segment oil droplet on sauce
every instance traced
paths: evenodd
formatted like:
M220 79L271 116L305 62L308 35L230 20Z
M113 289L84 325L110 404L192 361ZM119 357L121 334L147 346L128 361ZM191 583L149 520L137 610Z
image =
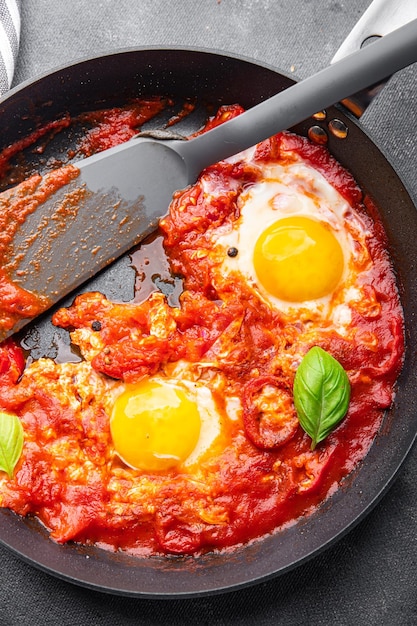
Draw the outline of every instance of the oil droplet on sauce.
M340 139L344 139L347 137L348 133L348 128L344 122L340 120L335 118L329 122L329 129L332 134L336 137Z
M160 291L166 296L169 305L175 307L179 306L179 297L183 290L183 282L181 277L173 274L163 247L163 236L157 231L145 240L131 255L131 265L136 270L135 291L134 302L140 303L147 299L154 291Z
M326 130L321 127L316 125L309 128L308 133L308 138L313 142L319 145L325 145L328 140L328 136Z
M35 326L27 330L21 339L20 344L22 348L26 353L27 359L27 364L44 357L52 359L57 363L62 363L66 362L75 363L82 361L82 358L78 348L71 343L69 334L66 330L52 327L51 325L47 324L47 320L43 320L38 327Z

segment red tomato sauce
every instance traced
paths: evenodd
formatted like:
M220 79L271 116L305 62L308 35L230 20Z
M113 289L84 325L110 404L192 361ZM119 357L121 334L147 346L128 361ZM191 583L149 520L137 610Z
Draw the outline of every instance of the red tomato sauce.
M221 359L223 348L228 347L229 359L221 365L229 387L241 400L243 408L243 429L236 428L232 444L219 458L208 461L214 496L205 500L198 488L173 471L164 476L157 473L146 476L155 487L156 512L146 515L139 504L131 517L105 515L111 499L108 451L110 443L108 417L92 404L81 424L76 421L71 407L48 395L41 387L26 387L20 383L24 362L22 351L10 340L0 345L0 408L17 413L24 424L30 441L2 503L21 514L36 514L51 531L51 536L61 542L71 540L142 554L192 554L237 546L312 513L340 484L366 454L382 422L384 411L391 405L403 356L403 318L394 276L381 229L370 199L365 198L350 174L344 170L324 148L284 132L257 146L255 161L266 161L298 154L317 169L362 216L371 235L369 247L374 265L366 280L369 291L375 294L375 312L355 310L356 336L348 341L332 330L321 334L319 341L301 345L305 354L312 345L319 345L333 355L351 375L352 393L348 413L342 423L313 452L310 438L301 430L292 405L293 377L275 367L274 359L277 349L288 350L298 345L297 325L287 326L281 313L258 300L244 282L234 283L220 295L212 284L210 263L204 254L212 246L206 230L225 223L237 214L236 197L240 190L257 179L255 168L241 163L219 163L205 171L212 184L225 191L210 202L204 197L199 183L175 195L167 218L161 221L160 229L173 274L183 276L184 286L179 308L161 305L168 334L154 335L151 330L156 304L151 298L142 303L112 303L100 294L81 294L70 308L60 309L53 317L54 324L75 331L96 331L102 344L91 359L92 367L102 377L131 383L156 374L170 362ZM94 467L88 483L72 483L64 478L65 458L51 470L53 462L43 446L52 430L55 438L80 444ZM117 110L88 136L94 149L107 147L113 132L122 141L130 134ZM257 400L266 387L279 393L284 418L278 421L262 411ZM223 107L208 124L205 130L241 112L241 107ZM119 483L119 498L133 486L125 476ZM365 212L368 205L373 219Z
M91 126L90 130L87 131L78 148L78 151L85 156L89 156L97 152L113 147L130 139L135 135L144 123L151 119L165 108L169 102L165 99L157 97L147 100L139 99L123 107L119 107L82 114L77 118L77 122Z
M50 139L62 130L71 125L71 119L69 115L66 115L62 118L45 124L36 129L20 140L4 148L0 153L0 178L6 177L11 167L11 162L14 157L21 154L23 150L35 145L41 139L47 137ZM38 151L42 150L38 146Z

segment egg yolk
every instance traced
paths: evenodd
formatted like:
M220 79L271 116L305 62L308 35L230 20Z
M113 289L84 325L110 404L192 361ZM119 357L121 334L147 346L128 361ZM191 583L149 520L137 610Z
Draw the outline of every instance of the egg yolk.
M116 398L110 420L110 430L116 452L126 464L136 469L155 471L165 470L174 467L186 459L194 449L199 439L201 423L199 412L195 402L189 398L184 390L174 385L153 381L145 380L137 383L126 385L126 389Z
M257 277L264 288L272 295L282 300L293 302L303 302L328 295L335 289L342 276L344 262L342 249L336 237L325 224L304 216L293 216L278 220L262 232L255 245L254 252L254 266Z

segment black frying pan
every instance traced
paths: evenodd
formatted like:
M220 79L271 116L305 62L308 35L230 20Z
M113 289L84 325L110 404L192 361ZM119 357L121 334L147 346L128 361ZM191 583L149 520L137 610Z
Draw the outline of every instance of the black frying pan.
M45 531L35 520L23 520L5 509L0 511L0 541L25 560L51 573L84 586L120 594L149 597L189 597L234 589L276 576L300 564L328 547L357 523L376 503L391 483L414 441L417 431L417 413L415 405L416 373L416 329L414 317L417 306L417 289L413 259L417 234L417 212L404 186L384 156L351 115L338 106L328 110L326 120L308 120L292 130L306 136L313 125L321 127L328 135L328 147L337 159L347 168L380 208L399 282L406 323L407 348L405 365L399 381L395 404L386 415L383 426L366 458L341 487L316 513L293 526L226 555L207 555L197 558L137 558L121 553L114 554L95 548L54 544ZM181 130L185 133L198 129L209 112L222 104L238 103L247 108L289 86L294 81L272 69L243 59L204 51L150 48L126 51L77 63L20 86L0 103L1 141L0 149L26 136L38 126L68 113L75 116L84 111L121 105L138 96L163 95L172 97L179 109L187 98L197 101L196 111L184 121ZM109 298L129 299L133 291L134 273L126 257L117 262L82 289L104 291ZM33 356L54 356L55 331L46 317L27 330L22 339L26 346L36 345ZM24 158L41 172L46 168L48 157L65 155L75 139L73 130L60 133L50 142L41 156L27 150ZM329 121L337 119L348 127L347 137L340 140L329 131Z

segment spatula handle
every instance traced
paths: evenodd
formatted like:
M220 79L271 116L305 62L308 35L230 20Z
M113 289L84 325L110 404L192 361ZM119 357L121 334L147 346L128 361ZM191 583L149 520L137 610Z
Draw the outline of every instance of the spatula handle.
M417 60L417 19L416 19L352 54L250 109L241 115L187 142L181 142L176 149L182 156L189 169L189 179L193 180L204 167L238 153L283 130L289 128L321 110L336 103L354 93L380 81Z
M366 40L373 37L382 37L417 18L417 4L416 0L373 0L369 6L355 25L343 42L333 57L331 63L334 63L354 52L360 49Z

